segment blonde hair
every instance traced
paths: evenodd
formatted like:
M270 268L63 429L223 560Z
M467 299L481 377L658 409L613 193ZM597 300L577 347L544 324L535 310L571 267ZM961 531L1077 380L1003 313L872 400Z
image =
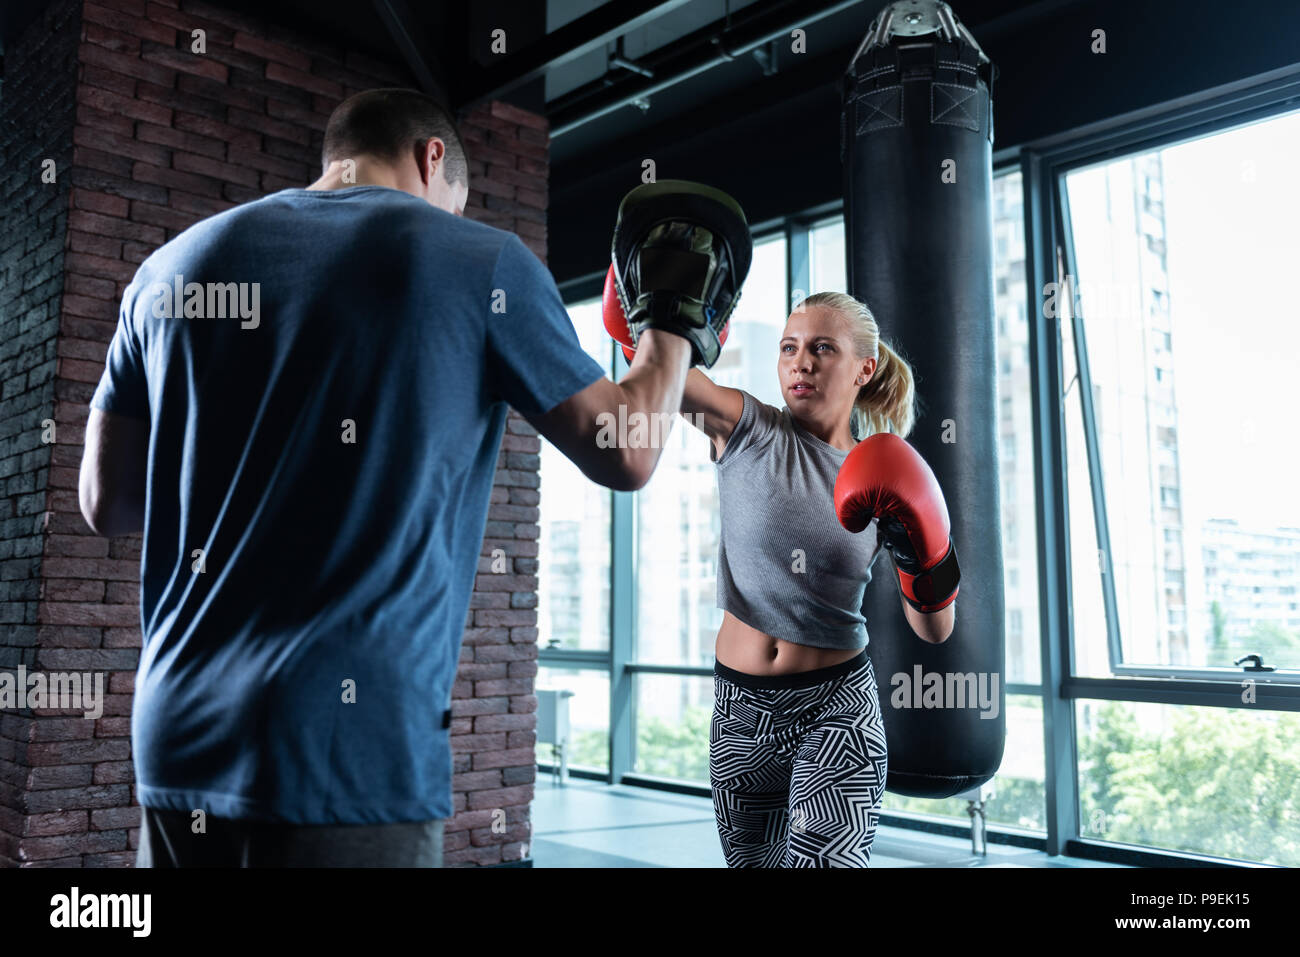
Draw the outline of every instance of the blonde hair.
M860 439L872 434L889 431L904 438L911 432L915 418L915 394L914 377L910 364L880 339L877 322L866 304L847 294L835 292L822 292L805 297L795 308L823 307L843 317L849 323L856 359L877 358L877 367L870 380L860 388L853 407L851 424L856 437Z

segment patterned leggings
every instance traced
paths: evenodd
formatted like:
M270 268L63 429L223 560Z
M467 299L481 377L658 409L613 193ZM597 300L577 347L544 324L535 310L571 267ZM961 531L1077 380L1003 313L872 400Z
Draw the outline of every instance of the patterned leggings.
M885 734L872 663L865 649L857 657L834 666L790 675L758 676L738 672L715 661L715 698L710 731L710 777L716 818L725 859L729 867L867 867L878 823L887 770Z

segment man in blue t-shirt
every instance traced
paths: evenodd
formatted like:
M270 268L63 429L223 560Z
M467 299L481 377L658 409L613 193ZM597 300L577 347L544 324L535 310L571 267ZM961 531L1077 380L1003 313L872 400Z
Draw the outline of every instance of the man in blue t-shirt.
M200 221L151 254L128 286L88 421L80 490L83 515L96 533L110 537L143 530L140 597L143 645L135 687L132 739L142 823L141 865L441 865L442 820L452 815L450 732L451 695L508 404L596 482L625 490L644 485L660 451L598 441L602 413L672 416L679 408L692 348L681 336L651 330L642 337L631 371L616 385L581 348L554 282L537 257L513 234L461 217L469 189L465 155L453 122L434 101L414 91L377 89L349 98L331 116L323 145L324 176L306 189L287 189Z

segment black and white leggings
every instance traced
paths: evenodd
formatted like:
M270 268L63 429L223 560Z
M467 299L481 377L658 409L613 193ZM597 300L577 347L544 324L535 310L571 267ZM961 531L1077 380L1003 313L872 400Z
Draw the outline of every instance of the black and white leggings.
M878 824L887 771L886 739L873 668L865 649L856 658L830 667L789 675L757 676L736 671L714 661L715 698L710 730L710 776L716 820L726 863L731 867L867 867Z

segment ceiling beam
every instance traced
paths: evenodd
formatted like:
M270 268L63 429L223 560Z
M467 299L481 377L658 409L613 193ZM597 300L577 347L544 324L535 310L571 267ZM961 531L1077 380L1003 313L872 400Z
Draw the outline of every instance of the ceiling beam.
M831 99L837 99L838 81L842 74L842 55L823 55L783 69L771 75L757 78L751 83L669 117L651 121L649 125L614 139L604 141L599 150L581 152L561 164L552 162L549 193L554 201L570 190L580 190L610 168L625 165L630 169L638 167L643 157L663 154L667 145L689 143L698 138L702 141L710 134L738 118L751 114L772 104L801 98L820 89ZM834 49L834 54L851 51L851 43Z
M458 108L472 106L482 101L501 97L513 89L545 75L546 71L582 56L687 4L691 0L621 0L617 3L606 3L518 51L503 57L500 65L485 67L472 62L467 66L463 79L455 85L456 104Z
M432 70L433 59L414 27L414 18L405 0L373 0L373 6L389 33L394 44L422 90L450 108L452 104L446 88L437 79Z

